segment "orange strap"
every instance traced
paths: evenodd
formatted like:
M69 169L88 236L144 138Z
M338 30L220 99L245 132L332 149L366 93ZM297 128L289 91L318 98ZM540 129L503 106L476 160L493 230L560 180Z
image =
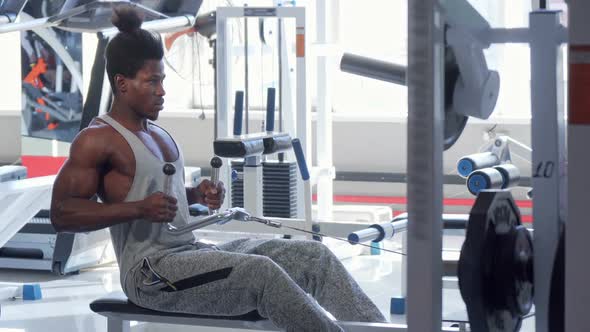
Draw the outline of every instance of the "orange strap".
M181 36L185 34L188 34L193 33L197 30L193 27L187 29L173 33L167 36L164 43L166 48L166 50L170 50L172 46L173 43Z

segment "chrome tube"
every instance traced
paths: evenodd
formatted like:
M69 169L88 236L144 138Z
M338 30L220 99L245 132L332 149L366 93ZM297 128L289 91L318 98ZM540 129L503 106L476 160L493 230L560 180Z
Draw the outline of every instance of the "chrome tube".
M233 220L247 221L251 219L251 215L242 208L233 208L227 210L223 212L201 218L194 222L178 227L169 224L167 229L168 233L175 235L179 235L191 232L194 230L198 229L214 224L223 224Z

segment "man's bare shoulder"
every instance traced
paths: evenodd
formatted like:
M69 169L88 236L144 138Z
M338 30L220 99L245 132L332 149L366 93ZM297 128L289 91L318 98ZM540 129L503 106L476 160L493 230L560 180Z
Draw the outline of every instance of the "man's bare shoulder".
M108 124L101 119L99 118L94 118L85 129L84 129L79 133L81 133L88 130L89 134L96 135L104 135L111 136L116 130Z
M89 161L104 161L110 155L110 151L112 147L115 130L109 125L98 119L94 119L89 125L89 126L79 132L73 140L70 150L70 159L85 159Z

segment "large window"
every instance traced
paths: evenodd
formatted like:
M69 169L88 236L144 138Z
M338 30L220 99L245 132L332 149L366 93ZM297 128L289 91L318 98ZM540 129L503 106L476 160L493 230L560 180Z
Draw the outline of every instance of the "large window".
M407 59L407 1L374 0L369 3L360 1L340 1L340 16L339 47L344 52L365 56L406 66ZM333 87L333 104L336 112L344 112L370 116L376 114L386 114L404 116L407 112L407 91L406 87L379 81L341 72L337 70L334 74Z

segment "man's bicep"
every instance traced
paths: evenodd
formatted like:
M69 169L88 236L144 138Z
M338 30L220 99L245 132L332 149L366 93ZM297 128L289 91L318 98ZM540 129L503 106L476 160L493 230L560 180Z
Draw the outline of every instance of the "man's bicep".
M99 184L99 169L85 165L78 165L70 159L68 159L60 171L56 179L54 186L54 195L59 196L55 198L65 199L70 198L85 198L89 199L97 193Z
M54 196L56 194L62 198L74 197L79 198L90 198L97 193L100 179L100 172L105 160L104 151L91 137L77 137L72 144L69 157L60 171L56 179L54 186Z

